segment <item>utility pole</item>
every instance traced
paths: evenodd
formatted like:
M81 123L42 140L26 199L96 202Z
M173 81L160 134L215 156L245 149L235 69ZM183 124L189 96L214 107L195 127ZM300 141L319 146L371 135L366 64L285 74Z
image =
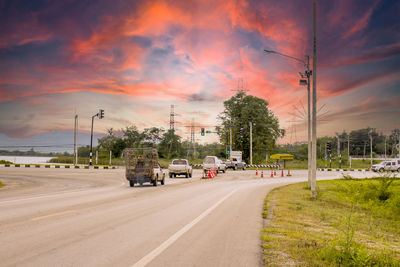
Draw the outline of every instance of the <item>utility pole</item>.
M229 157L231 161L232 146L232 125L228 126L230 127L230 154Z
M78 158L77 141L77 137L78 121L78 115L76 114L75 113L74 130L74 165L78 164Z
M339 170L341 167L341 155L340 142L340 138L339 134L337 135L338 139L338 150L339 164Z
M109 165L112 165L112 152L110 149L109 160Z
M387 157L386 152L386 134L385 136L384 147L384 149L385 161Z
M317 161L316 154L317 135L316 126L316 111L317 97L316 74L317 74L316 67L317 56L316 55L316 1L313 4L313 92L312 97L313 101L312 108L312 163L311 191L312 198L316 198L316 165Z
M312 175L311 171L312 151L311 129L311 103L310 84L310 77L312 72L310 71L309 66L309 55L306 55L307 61L307 69L306 73L307 77L307 85L308 105L308 131L308 184L311 189L311 179Z
M350 166L349 168L351 168L351 164L350 151L350 134L348 134L347 138L348 136L348 143L347 141L348 145L348 158Z
M102 109L100 109L98 113L92 116L91 131L90 148L90 154L89 165L91 166L93 165L92 160L93 155L92 151L93 135L93 129L94 119L95 117L99 117L99 119L102 119L104 116L104 110Z
M371 162L371 168L373 164L372 152L373 154L372 143L372 132L370 132L370 154L371 160L370 158Z
M250 130L250 165L254 164L252 162L252 122L249 122Z

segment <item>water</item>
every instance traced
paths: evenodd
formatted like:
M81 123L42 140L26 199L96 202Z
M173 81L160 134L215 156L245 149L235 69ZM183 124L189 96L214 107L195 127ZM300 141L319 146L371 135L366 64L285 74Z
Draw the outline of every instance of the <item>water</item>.
M42 157L24 156L0 156L0 160L4 160L19 164L41 164L45 163L55 157Z

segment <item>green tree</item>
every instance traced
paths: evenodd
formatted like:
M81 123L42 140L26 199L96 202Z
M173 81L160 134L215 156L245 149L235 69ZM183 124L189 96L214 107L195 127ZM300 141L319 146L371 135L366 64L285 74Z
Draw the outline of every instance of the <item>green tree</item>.
M278 118L268 109L269 103L265 100L254 96L248 95L243 91L239 91L236 95L224 102L224 111L217 117L222 121L221 126L217 127L217 131L221 142L227 145L229 144L229 136L230 126L232 129L233 150L239 150L243 152L243 158L248 161L249 157L249 127L250 129L249 122L253 122L253 162L261 162L265 157L265 153L272 151L278 138L284 135L284 131L280 130ZM240 130L242 127L243 136L240 135Z
M177 135L176 135L174 130L171 129L169 130L163 134L162 139L162 140L159 145L159 149L160 157L168 158L175 157L182 154L182 146L180 141L181 137Z

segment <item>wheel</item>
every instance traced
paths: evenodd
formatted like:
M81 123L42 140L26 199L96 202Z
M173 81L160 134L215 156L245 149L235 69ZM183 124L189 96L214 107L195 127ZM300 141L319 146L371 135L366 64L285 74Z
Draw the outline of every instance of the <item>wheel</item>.
M189 177L191 178L192 177L192 173L189 173ZM398 171L399 171L399 170L398 169Z
M234 168L235 172L237 169L237 165L235 165Z
M154 181L153 179L153 186L157 186L158 178L158 174L155 179Z
M130 183L130 187L134 187L134 181L130 180L129 183Z
M246 170L246 168L247 167L243 166L242 170Z
M173 174L173 177L176 178L177 174Z
M165 179L164 177L162 181L161 179L161 185L164 185L165 183Z
M188 178L189 176L188 172L187 174L186 172L185 177Z
M226 171L226 169L225 169L221 172L225 173Z
M400 172L400 168L399 169L398 167L397 172Z
M172 174L170 172L169 177L170 178L172 178Z
M383 168L380 168L379 171L380 172L382 173L384 170Z

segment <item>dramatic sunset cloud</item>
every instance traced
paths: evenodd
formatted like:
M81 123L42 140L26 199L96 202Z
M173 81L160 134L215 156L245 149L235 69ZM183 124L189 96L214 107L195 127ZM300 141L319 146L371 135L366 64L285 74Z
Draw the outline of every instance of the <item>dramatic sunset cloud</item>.
M248 89L247 93L266 99L272 110L279 118L281 127L287 129L287 136L279 142L304 141L307 135L303 118L293 118L294 110L306 105L306 88L299 85L299 73L305 69L303 64L274 54L265 54L262 49L266 48L303 59L306 54L312 56L312 1L211 0L193 1L152 0L148 1L45 1L15 1L0 1L0 113L0 145L14 140L28 144L34 138L54 132L69 133L73 130L73 117L76 112L79 116L80 133L88 133L90 129L90 118L100 107L106 110L105 120L96 120L95 133L102 135L109 128L119 129L134 124L140 129L148 127L169 127L169 109L172 104L176 105L178 133L185 139L188 135L187 124L194 120L198 123L211 128L218 124L217 116L223 109L223 102L234 94L239 85ZM340 131L370 126L386 132L399 124L400 100L400 2L393 0L350 0L332 1L317 1L317 80L319 105L326 114L318 126L318 135L330 135ZM201 142L217 141L217 136L202 137Z

